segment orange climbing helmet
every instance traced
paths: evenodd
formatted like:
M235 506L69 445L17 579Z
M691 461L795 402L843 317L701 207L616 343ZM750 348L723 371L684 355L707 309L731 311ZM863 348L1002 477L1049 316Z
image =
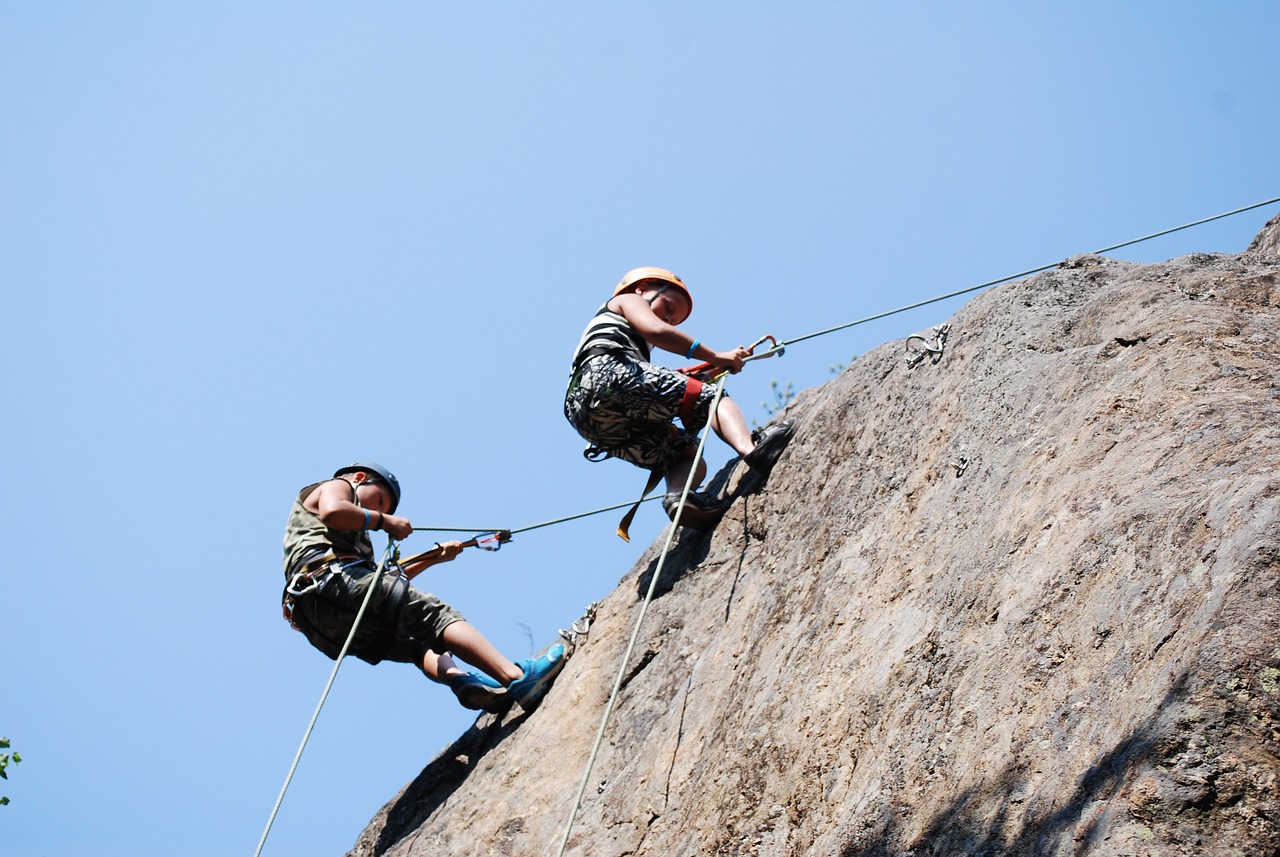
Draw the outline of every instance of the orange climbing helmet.
M690 314L692 313L693 299L688 287L676 274L669 270L657 267L638 267L627 272L614 290L614 296L618 295L645 281L652 280L680 290L688 301Z

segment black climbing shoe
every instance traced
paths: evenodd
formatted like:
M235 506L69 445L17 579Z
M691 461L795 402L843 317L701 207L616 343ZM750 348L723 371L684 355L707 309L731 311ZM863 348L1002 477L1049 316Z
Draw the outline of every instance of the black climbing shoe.
M791 419L753 431L753 439L756 444L755 448L745 456L744 460L751 469L763 475L767 476L771 471L795 432L795 420Z
M730 499L718 500L703 493L691 491L687 496L683 511L677 525L699 530L705 530L714 526L725 513L731 504ZM673 492L665 495L662 502L665 511L670 519L675 520L675 516L680 503L681 492Z

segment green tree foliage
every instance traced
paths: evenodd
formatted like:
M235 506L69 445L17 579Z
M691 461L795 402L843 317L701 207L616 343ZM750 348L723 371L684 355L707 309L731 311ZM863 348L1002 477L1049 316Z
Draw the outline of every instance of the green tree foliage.
M15 765L22 760L19 753L0 752L0 779L8 779L7 769L11 763ZM11 744L8 738L0 737L0 750L6 751L10 749ZM6 796L0 796L0 805L9 805L10 799Z
M783 388L778 381L774 380L770 382L773 399L772 403L767 401L760 403L766 415L766 422L771 419L784 408L794 398L795 394L792 382L788 381ZM759 427L758 423L753 420L753 427Z
M772 402L765 401L760 404L766 415L770 420L786 407L796 395L792 381L787 381L784 387L776 380L771 381ZM839 363L828 365L829 372L833 375L839 375L849 364ZM857 359L857 354L850 357L850 363ZM760 425L753 420L753 428Z

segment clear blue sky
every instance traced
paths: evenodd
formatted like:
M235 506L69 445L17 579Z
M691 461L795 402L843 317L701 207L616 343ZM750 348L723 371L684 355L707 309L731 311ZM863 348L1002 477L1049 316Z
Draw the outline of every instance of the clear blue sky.
M785 339L1280 195L1275 51L1280 9L1274 2L1061 4L699 3L444 4L413 2L38 3L0 0L0 274L5 306L0 352L4 491L0 506L0 729L25 759L0 786L0 848L13 857L251 855L332 664L280 620L280 535L294 493L354 458L376 457L399 473L414 524L515 528L633 498L644 474L621 463L589 464L559 410L569 354L586 319L630 266L666 265L687 278L698 303L686 329L719 349L771 333ZM446 691L404 666L345 664L264 852L268 855L344 854L374 812L473 720ZM631 545L613 537L614 514L527 533L496 555L473 552L420 578L515 658L543 645L613 587L666 521L654 504L640 513ZM728 388L755 420L774 380L813 387L856 354L948 319L959 300L796 345L782 360L753 364ZM1276 206L1115 253L1153 262L1195 251L1240 252ZM730 457L713 441L713 467Z

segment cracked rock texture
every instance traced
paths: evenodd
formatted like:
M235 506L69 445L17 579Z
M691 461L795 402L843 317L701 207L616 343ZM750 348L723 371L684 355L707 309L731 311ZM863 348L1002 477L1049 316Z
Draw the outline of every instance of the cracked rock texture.
M1097 256L1072 257L1055 270L980 294L953 316L942 358L907 368L903 341L883 345L789 406L799 431L765 489L739 498L713 533L683 531L663 571L565 851L578 857L702 855L1275 855L1280 845L1280 217L1240 255L1192 255L1161 264L1126 263ZM556 855L611 688L657 560L659 540L602 602L597 622L537 713L484 716L378 813L350 855Z

